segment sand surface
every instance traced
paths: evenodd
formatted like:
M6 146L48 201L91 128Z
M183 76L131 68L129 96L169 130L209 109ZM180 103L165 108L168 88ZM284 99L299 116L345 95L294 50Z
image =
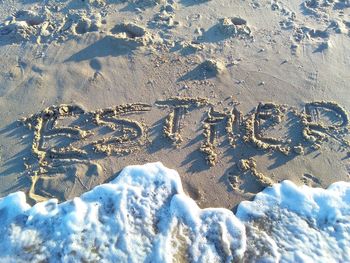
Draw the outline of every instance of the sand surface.
M218 0L206 1L184 0L175 1L149 0L106 1L102 0L42 1L16 1L2 0L0 7L0 197L19 190L25 191L31 203L53 197L63 201L80 195L97 185L115 178L124 166L159 161L179 172L186 192L202 207L222 207L233 209L240 201L250 199L267 185L287 179L299 184L326 187L335 181L349 181L350 161L348 114L350 107L350 2L345 0L247 1Z

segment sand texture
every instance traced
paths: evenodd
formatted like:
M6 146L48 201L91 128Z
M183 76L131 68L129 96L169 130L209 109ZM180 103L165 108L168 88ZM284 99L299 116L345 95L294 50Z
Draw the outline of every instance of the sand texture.
M68 200L118 176L121 169L128 165L159 161L179 172L185 190L201 208L222 207L234 209L241 200L250 200L265 187L287 179L298 185L303 184L325 188L336 181L350 181L350 136L349 132L350 84L350 2L346 0L241 1L237 0L119 0L17 1L2 0L0 7L0 197L19 190L26 192L29 202L33 203L54 197L61 201Z

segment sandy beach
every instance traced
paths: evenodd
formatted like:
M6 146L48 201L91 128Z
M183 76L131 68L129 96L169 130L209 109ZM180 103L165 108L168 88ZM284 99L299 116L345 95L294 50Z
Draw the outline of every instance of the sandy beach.
M23 190L30 205L56 197L61 202L77 197L99 185L115 179L124 167L159 161L180 174L184 191L202 208L226 208L235 212L238 204L245 200L251 200L266 187L287 179L299 186L303 185L325 188L337 181L350 181L350 144L349 125L350 95L350 3L346 0L295 0L291 1L225 0L128 0L16 1L2 0L0 7L0 198Z
M208 206L232 208L239 202L262 190L264 186L248 169L239 169L239 161L254 158L256 170L273 182L289 179L296 183L326 187L332 182L349 179L349 155L347 121L338 109L349 110L349 4L342 1L326 4L321 1L183 1L129 1L125 2L81 1L43 3L29 2L14 3L5 1L1 5L1 90L1 147L1 196L20 190L30 192L33 172L40 171L34 194L68 200L101 183L113 179L124 166L154 161L160 161L181 173L185 189L203 208ZM35 130L32 119L29 127L17 121L62 104L77 106L89 113L131 103L144 103L151 107L144 112L131 111L121 118L135 121L144 126L141 136L145 141L133 146L130 152L86 150L85 157L78 157L75 152L56 158L47 157L46 164L40 164L40 157L32 151ZM92 131L92 136L72 138L69 131L48 135L46 141L41 142L40 151L46 153L52 149L67 152L72 145L79 152L98 140L110 138L122 126L111 128L103 123L74 123L81 113L68 112L51 118L57 122L56 127L76 127L82 131ZM216 160L210 165L207 161L211 154L202 150L206 142L204 125L211 109L218 113L210 125L213 133L209 143ZM329 129L313 129L320 133L310 140L302 136L306 127L300 114L307 114L307 123L315 122ZM261 119L252 135L268 145L260 147L247 136L247 125L252 117ZM167 118L176 111L170 133L181 135L181 141L164 133ZM263 109L269 117L261 118L257 112L259 105L271 103L284 109L277 112L271 104ZM131 142L105 142L118 150ZM49 166L55 161L65 166L60 173ZM226 130L228 116L235 116L230 134ZM181 99L199 99L206 99L202 106L194 101L182 104ZM307 105L314 102L324 102L315 107L306 112ZM326 107L327 102L334 102L339 108ZM287 148L288 153L277 150L281 146ZM91 162L99 169L89 168ZM89 169L91 176L86 176Z

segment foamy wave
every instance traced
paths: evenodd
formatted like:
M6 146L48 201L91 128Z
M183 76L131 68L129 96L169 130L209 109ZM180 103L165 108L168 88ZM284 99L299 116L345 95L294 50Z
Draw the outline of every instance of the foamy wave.
M125 168L117 178L110 183L99 186L79 198L75 198L71 201L60 204L55 200L39 203L32 207L26 204L24 193L19 192L10 195L0 200L0 220L2 224L0 232L0 256L4 261L13 260L15 256L19 261L34 262L46 260L53 262L75 262L88 261L111 262L181 262L185 261L198 262L230 262L243 256L245 249L245 226L227 209L200 209L195 202L184 194L179 176L176 171L165 168L161 163L155 163L142 166L132 166Z
M340 182L332 184L328 189L314 188L304 186L298 187L288 180L266 189L255 197L253 202L242 202L239 206L236 215L246 225L248 240L248 247L245 256L253 261L260 260L267 262L344 262L350 259L350 183ZM260 250L260 254L255 252Z
M165 168L160 162L141 166L130 166L124 169L118 177L110 183L99 186L71 201L59 204L53 199L31 207L26 202L24 193L18 192L10 195L0 200L0 261L5 262L82 262L87 261L110 262L230 262L242 259L248 262L311 262L319 261L338 262L350 258L350 183L335 183L326 190L307 187L298 187L288 181L273 186L258 194L253 202L242 202L238 208L237 215L226 209L200 209L195 202L184 194L179 176L176 171Z

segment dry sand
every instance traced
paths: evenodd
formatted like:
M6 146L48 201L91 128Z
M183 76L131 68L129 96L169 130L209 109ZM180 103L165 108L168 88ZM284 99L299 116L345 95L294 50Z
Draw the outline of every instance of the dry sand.
M203 207L224 207L232 209L242 200L250 199L267 185L286 179L302 184L325 187L336 181L349 181L350 161L348 118L350 107L350 2L345 0L242 1L222 0L203 1L189 0L139 0L115 1L103 0L41 1L16 1L2 0L0 7L0 197L19 190L25 191L32 202L54 197L63 202L117 176L120 170L127 165L159 161L181 173L185 190Z

